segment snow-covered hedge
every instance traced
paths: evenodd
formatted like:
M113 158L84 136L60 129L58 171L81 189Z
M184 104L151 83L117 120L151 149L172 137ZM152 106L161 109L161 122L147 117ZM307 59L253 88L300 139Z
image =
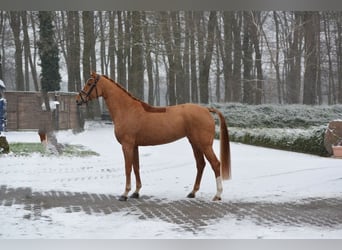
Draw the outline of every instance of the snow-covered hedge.
M335 105L329 106L325 105L321 106L295 105L272 105L268 104L260 105L248 105L237 103L230 103L226 104L213 104L212 106L220 110L224 115L227 121L228 127L253 128L307 128L315 126L327 125L331 120L342 119L342 105Z
M211 106L220 110L224 115L228 124L230 137L231 141L285 150L307 153L323 156L329 155L324 146L324 134L328 124L331 120L342 119L342 105L324 106L290 105L259 105L255 106L236 103L230 103L228 104L215 104Z
M324 146L324 134L327 126L320 126L318 127L313 127L305 129L274 128L257 128L251 129L231 127L229 130L230 140L232 141L259 146L267 147L284 150L306 153L323 156L328 156L329 154L326 150Z

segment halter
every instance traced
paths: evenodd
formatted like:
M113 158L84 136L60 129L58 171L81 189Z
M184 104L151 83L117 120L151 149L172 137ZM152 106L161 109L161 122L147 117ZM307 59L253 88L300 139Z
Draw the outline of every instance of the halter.
M92 77L87 80L86 84L88 84L88 82L92 79L94 79L94 81L90 87L88 91L89 92L86 92L83 90L80 91L79 94L81 101L82 102L79 105L83 104L82 103L86 103L90 100L89 97L95 87L96 93L96 98L100 97L98 96L98 92L96 86L97 82L99 81L100 75L97 75L97 77L95 79Z

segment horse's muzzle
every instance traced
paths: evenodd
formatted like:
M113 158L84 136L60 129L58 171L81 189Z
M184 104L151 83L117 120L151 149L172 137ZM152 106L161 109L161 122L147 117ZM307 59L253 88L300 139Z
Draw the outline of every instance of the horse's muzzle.
M77 95L76 100L76 104L79 106L83 105L82 104L87 102L85 98L83 98L82 94L84 93L81 92Z
M84 103L86 103L86 102L80 93L76 98L76 103L79 107L80 106Z
M81 100L76 100L76 104L79 106L81 106L83 103L83 101Z

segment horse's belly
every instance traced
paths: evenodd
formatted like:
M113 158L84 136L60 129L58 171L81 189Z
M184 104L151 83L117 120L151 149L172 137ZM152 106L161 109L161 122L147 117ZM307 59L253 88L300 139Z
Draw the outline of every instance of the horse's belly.
M186 136L184 131L171 131L166 129L162 130L160 130L156 129L156 130L148 132L143 133L139 136L137 138L137 144L140 146L144 146L157 145L169 143L177 140Z

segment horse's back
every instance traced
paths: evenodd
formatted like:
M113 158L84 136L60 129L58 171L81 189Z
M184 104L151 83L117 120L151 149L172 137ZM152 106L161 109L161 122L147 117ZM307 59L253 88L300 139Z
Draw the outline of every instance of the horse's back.
M193 104L185 104L183 105L178 105L177 107L179 115L183 117L184 125L186 132L187 136L191 141L197 140L206 141L211 144L214 137L215 129L215 121L213 117L207 108L199 105Z
M182 116L184 116L185 121L191 125L191 126L195 126L197 125L201 126L208 125L214 125L214 121L208 109L208 108L196 104L188 103L189 104L178 105L178 109L180 109L180 112Z

